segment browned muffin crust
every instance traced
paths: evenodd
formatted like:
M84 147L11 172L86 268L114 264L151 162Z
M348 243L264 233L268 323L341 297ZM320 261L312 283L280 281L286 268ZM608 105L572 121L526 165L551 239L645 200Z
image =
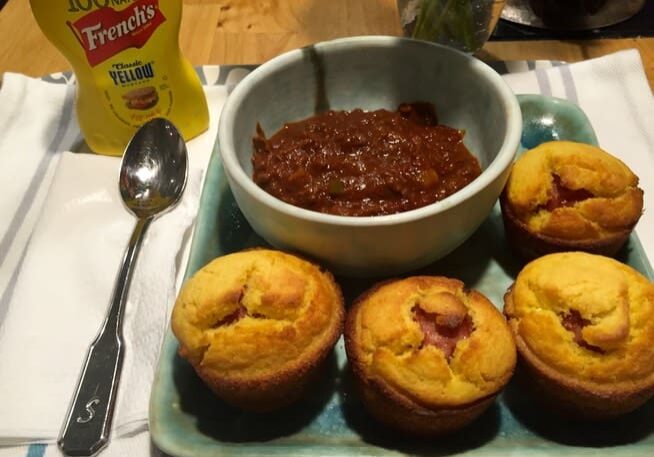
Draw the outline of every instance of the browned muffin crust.
M435 436L454 431L472 422L487 408L512 375L516 358L515 345L507 325L499 311L480 293L466 290L462 281L441 277L416 276L402 280L387 281L374 286L359 297L348 312L345 328L345 347L350 365L364 404L371 415L384 424L412 435Z
M264 249L239 252L218 258L201 269L184 285L173 310L172 328L180 343L179 354L190 362L201 379L224 401L241 408L256 411L266 411L283 407L297 400L320 372L323 364L341 334L345 314L341 290L330 273L308 261L284 252Z
M373 382L369 384L358 382L357 387L358 391L367 410L376 420L385 425L408 435L428 438L440 436L452 433L470 424L486 411L493 402L498 394L494 394L465 406L444 408L435 410L423 407L396 393L382 384Z
M638 177L621 161L607 152L595 146L565 141L554 141L544 143L522 155L514 164L500 201L507 238L512 248L528 260L553 252L580 250L592 253L611 256L615 255L625 242L642 214L643 202L643 191L638 186Z
M596 240L568 240L549 236L536 232L532 232L526 224L517 218L511 206L507 201L506 190L504 190L499 199L506 236L508 242L511 248L525 260L531 260L544 255L552 253L570 251L582 251L605 256L615 256L629 237L636 223Z
M550 254L531 262L520 273L514 284L506 293L504 310L516 339L516 343L522 364L539 394L550 406L570 416L592 419L602 419L616 416L634 410L654 395L654 323L654 285L633 269L610 258L579 252Z

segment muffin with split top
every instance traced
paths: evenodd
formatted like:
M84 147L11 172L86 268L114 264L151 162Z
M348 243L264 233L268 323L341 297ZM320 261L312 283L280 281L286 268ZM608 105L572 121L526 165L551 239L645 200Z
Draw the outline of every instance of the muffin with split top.
M418 276L378 284L357 299L346 318L345 339L347 355L364 404L371 415L384 424L412 435L434 436L452 432L470 423L486 409L512 376L516 360L516 349L510 330L502 315L485 296L478 292L467 290L461 281L443 277Z
M553 252L570 251L581 251L610 256L615 255L625 242L642 214L643 204L643 191L638 186L638 177L620 160L596 146L568 141L553 141L544 143L521 156L514 164L500 201L507 238L511 246L527 260Z
M505 313L515 337L520 358L539 397L547 399L547 404L567 415L591 419L601 419L615 416L634 410L654 395L654 285L636 270L611 258L580 252L549 254L526 264L505 297Z
M345 314L341 291L331 274L313 263L284 252L265 249L256 249L236 253L217 258L194 274L184 285L175 304L172 316L172 329L179 342L179 354L189 361L201 379L221 398L228 403L247 410L266 411L282 408L300 398L308 386L318 375L323 364L341 334Z

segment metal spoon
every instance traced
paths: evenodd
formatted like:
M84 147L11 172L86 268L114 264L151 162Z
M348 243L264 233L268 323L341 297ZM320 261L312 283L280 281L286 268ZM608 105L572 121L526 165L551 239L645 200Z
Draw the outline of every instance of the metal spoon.
M123 259L122 267L118 275L110 306L101 329L89 349L71 405L58 441L60 447L66 455L88 456L100 451L108 442L111 423L123 357L122 319L135 259L138 254L144 234L152 221L156 216L171 208L179 201L185 187L187 174L187 150L183 139L175 127L168 120L156 118L146 123L137 131L125 150L120 169L119 188L126 208L138 218Z

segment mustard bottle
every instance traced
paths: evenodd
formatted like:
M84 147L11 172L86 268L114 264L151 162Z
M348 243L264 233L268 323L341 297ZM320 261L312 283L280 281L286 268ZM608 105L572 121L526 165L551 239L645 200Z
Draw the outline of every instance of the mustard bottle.
M88 146L96 153L120 156L137 128L148 120L157 117L166 117L179 129L186 141L208 129L209 118L208 108L199 78L188 61L182 56L178 40L182 11L182 0L30 0L32 11L43 33L64 55L73 67L77 82L76 109L79 124Z

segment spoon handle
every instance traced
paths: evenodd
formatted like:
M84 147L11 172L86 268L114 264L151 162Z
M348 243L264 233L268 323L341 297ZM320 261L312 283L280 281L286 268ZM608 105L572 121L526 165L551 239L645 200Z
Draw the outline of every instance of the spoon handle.
M59 446L66 455L75 456L90 456L105 446L108 442L123 356L122 320L126 298L133 270L133 264L139 252L144 233L153 219L149 218L139 218L134 229L124 256L122 266L117 278L110 306L100 331L90 346L66 420L58 442Z

